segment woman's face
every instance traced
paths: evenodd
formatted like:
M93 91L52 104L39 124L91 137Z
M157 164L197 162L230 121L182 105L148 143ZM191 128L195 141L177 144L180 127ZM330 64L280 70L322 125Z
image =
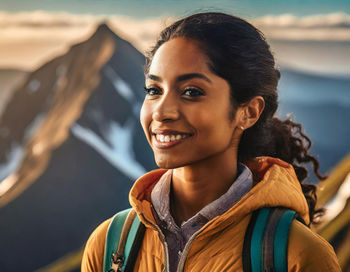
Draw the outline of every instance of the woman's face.
M208 59L193 40L177 37L163 44L156 52L146 76L146 96L141 111L141 123L148 141L153 150L157 165L162 168L175 168L196 163L223 155L228 152L232 153L232 146L233 132L237 126L236 121L229 118L232 108L230 101L230 88L227 81L211 72L208 66Z

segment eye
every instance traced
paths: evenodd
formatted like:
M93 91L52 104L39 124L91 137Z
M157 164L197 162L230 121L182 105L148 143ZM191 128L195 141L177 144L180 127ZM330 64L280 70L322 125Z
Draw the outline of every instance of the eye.
M154 87L144 87L144 92L145 90L146 95L151 96L157 95L161 94L161 91L158 89Z
M202 95L204 95L203 91L199 90L201 89L193 88L186 88L183 93L183 95L190 97L204 96Z

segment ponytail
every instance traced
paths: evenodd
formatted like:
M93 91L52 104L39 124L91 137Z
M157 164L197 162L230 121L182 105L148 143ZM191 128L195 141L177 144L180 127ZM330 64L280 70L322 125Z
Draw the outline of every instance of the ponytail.
M312 184L306 184L304 182L308 175L308 169L300 164L311 163L312 165L313 171L318 179L321 180L327 178L319 173L319 163L317 159L308 152L311 147L311 140L302 132L302 128L300 124L295 123L289 119L283 121L276 117L272 117L263 122L259 120L255 125L244 132L240 141L238 157L240 161L247 161L259 156L268 156L275 157L287 162L293 166L298 179L301 184L302 190L308 204L310 220L312 222L317 218L323 214L323 209L315 209L317 200L316 191L316 186Z

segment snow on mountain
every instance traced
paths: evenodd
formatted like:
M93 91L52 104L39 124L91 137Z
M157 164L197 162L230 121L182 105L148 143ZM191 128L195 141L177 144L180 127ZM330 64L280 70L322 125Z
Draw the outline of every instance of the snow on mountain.
M135 96L129 85L123 80L119 77L117 73L114 71L112 67L108 66L106 66L104 70L104 73L109 79L112 83L116 91L130 103L132 103L136 102Z
M7 153L3 153L5 154L4 162L0 165L0 197L5 193L5 190L1 188L7 188L6 191L11 188L8 185L9 180L13 183L13 179L5 179L13 173L17 171L23 160L25 156L25 149L23 145L27 142L34 136L42 122L43 122L45 117L43 113L39 113L34 119L26 128L24 131L22 145L16 141L12 141L10 144L10 148ZM11 130L6 127L9 132ZM5 137L7 137L8 133ZM38 152L33 152L36 153Z
M121 127L117 122L111 122L109 131L107 132L105 136L111 145L109 146L91 130L83 127L77 124L74 124L71 129L73 134L78 138L88 144L104 157L105 159L131 179L135 180L146 172L143 166L135 160L135 156L132 147L132 137L134 122L126 122L125 127Z
M16 170L22 161L22 160L24 156L24 151L22 147L18 144L14 142L13 144L12 142L11 148L7 154L6 155L6 163L0 165L0 180L3 180ZM0 188L1 188L2 182L0 184ZM1 189L0 190L0 195L1 193Z

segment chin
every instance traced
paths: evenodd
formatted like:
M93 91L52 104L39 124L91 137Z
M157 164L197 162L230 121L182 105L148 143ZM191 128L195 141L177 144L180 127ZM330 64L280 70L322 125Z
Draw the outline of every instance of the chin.
M162 161L156 160L156 163L159 168L168 169L173 169L178 167L180 167L175 164L171 162L166 161Z
M169 159L165 158L155 157L155 161L157 165L159 168L168 169L173 169L181 167L192 164L192 162L180 160Z
M157 165L159 168L168 169L173 169L184 165L171 159L155 157L155 161Z

